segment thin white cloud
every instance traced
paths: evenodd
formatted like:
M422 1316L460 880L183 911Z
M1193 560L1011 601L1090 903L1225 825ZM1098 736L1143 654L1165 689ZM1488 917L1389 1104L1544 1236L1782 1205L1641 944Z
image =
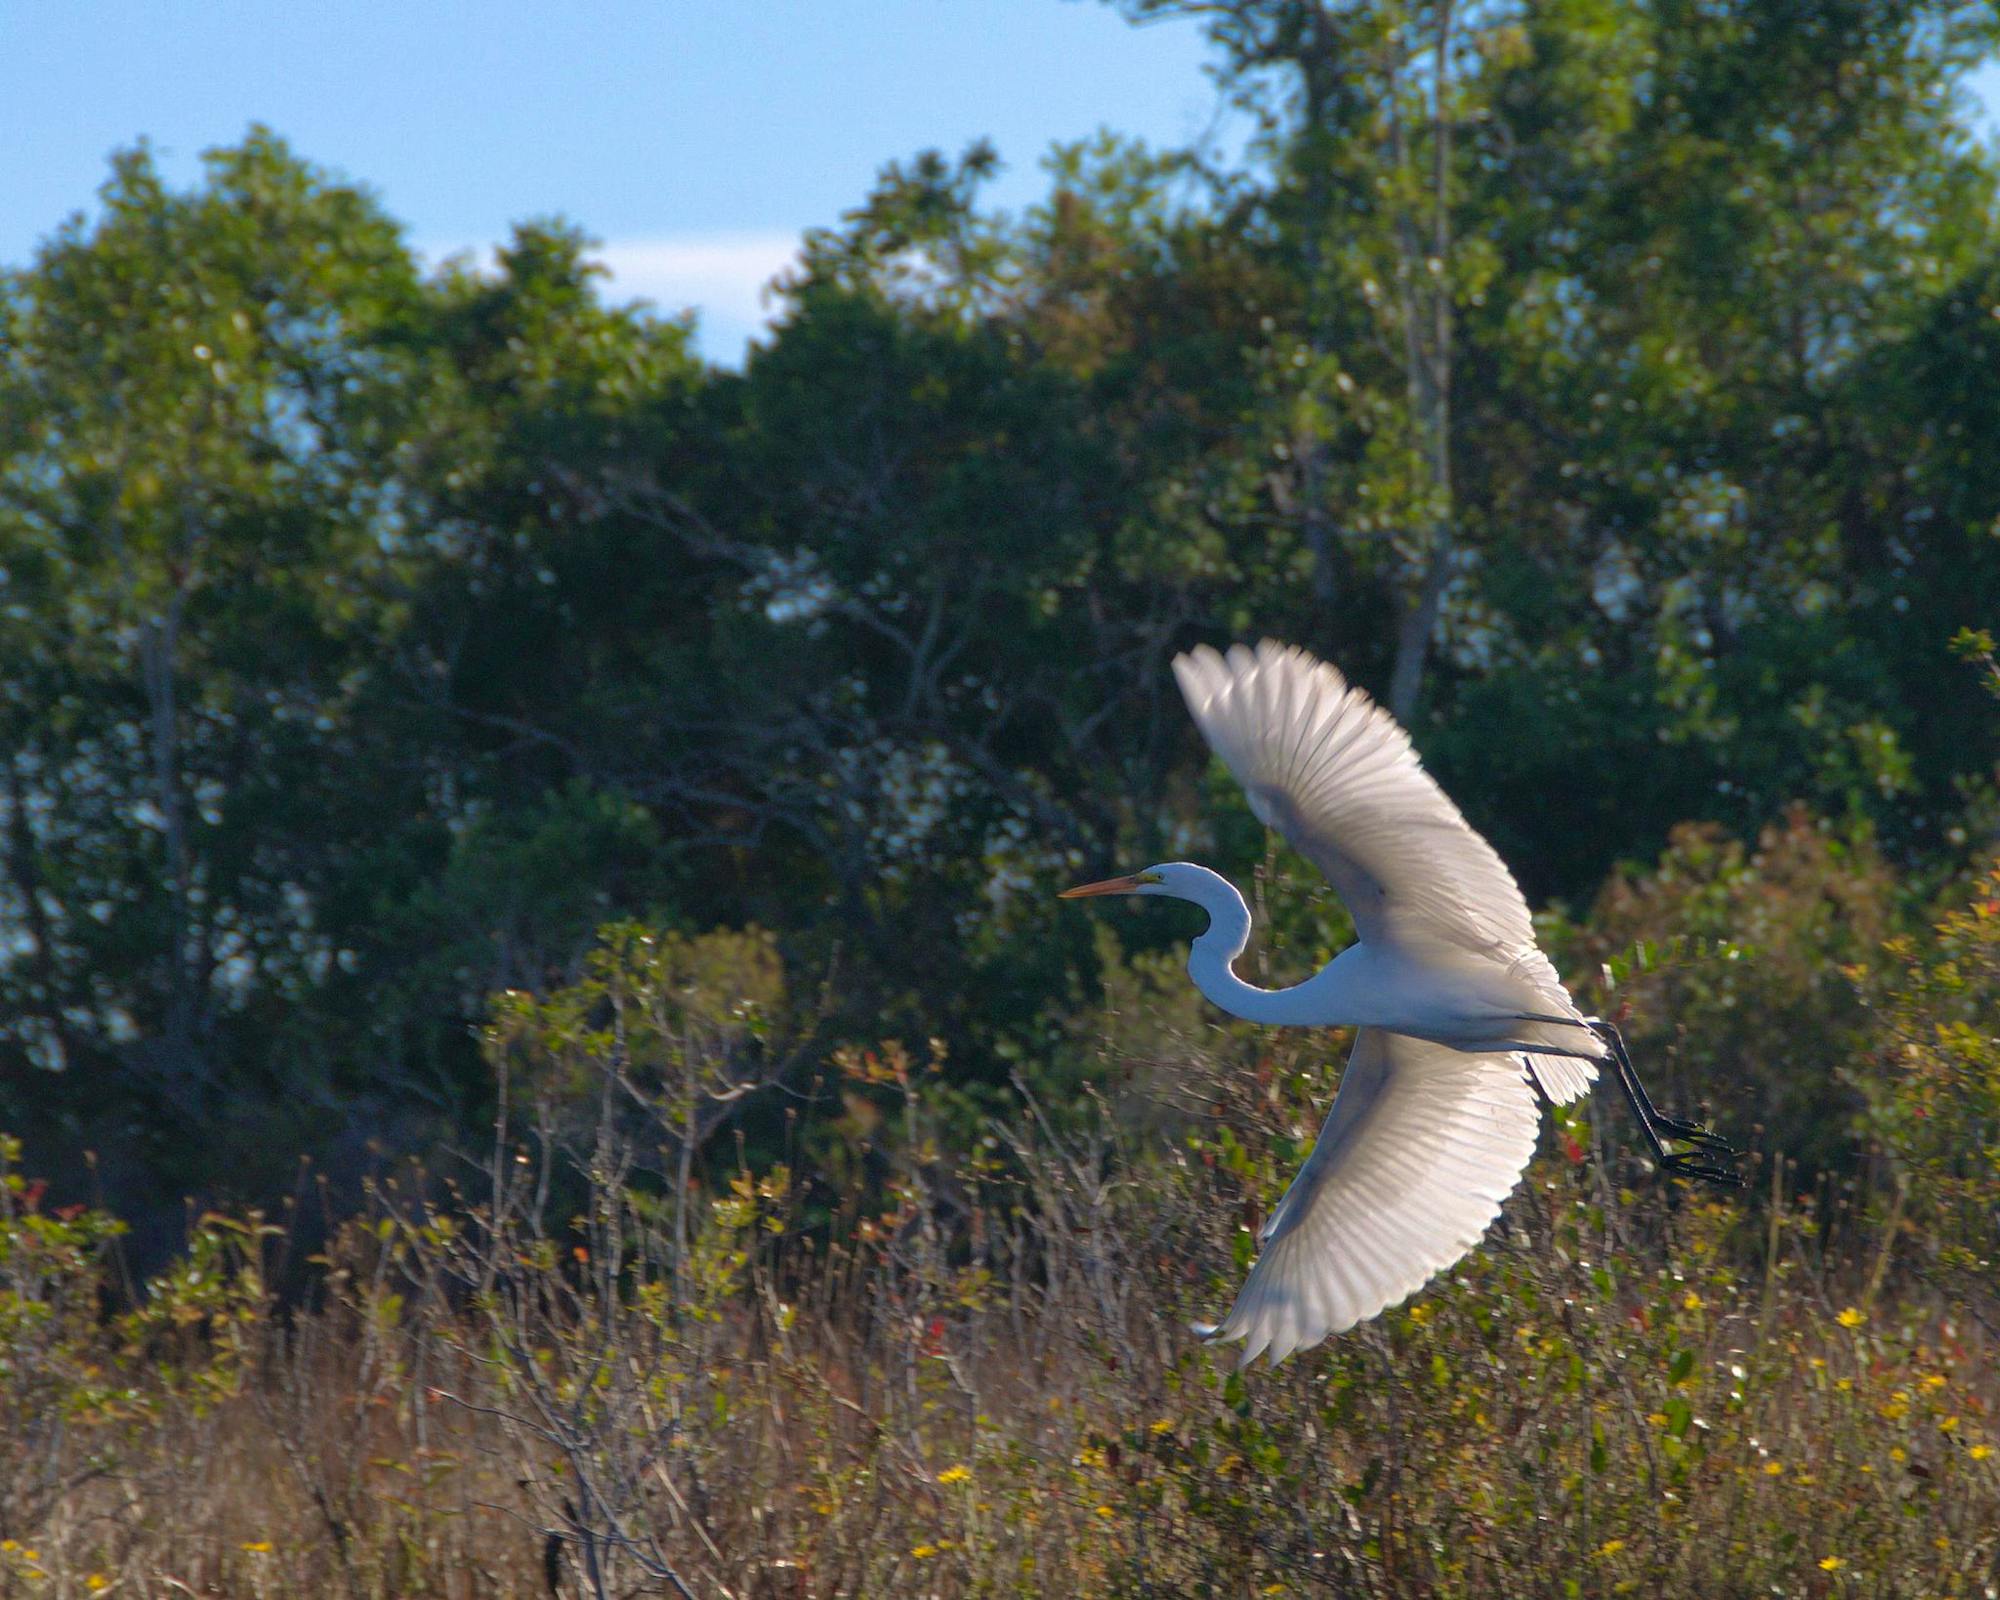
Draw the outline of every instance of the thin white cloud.
M769 285L796 261L801 238L795 233L772 231L735 231L610 240L591 253L609 272L600 289L608 303L648 300L664 316L691 310L697 313L697 344L710 361L739 365L750 340L765 331L779 307ZM491 245L421 245L419 255L432 265L457 255L470 255L482 269L491 270L495 252Z
M731 232L608 241L596 254L610 272L606 297L617 301L644 298L668 315L692 308L699 314L699 344L712 360L739 361L747 342L765 329L778 306L769 284L797 260L799 235L779 232Z

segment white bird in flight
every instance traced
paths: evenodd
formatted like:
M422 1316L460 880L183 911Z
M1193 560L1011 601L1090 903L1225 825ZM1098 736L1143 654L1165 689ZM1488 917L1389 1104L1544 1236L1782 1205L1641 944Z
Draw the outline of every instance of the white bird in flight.
M1175 674L1201 733L1245 789L1252 812L1325 873L1352 914L1357 940L1312 978L1276 992L1242 982L1231 968L1249 940L1251 913L1237 889L1210 869L1179 861L1064 891L1064 898L1128 893L1186 899L1208 911L1209 927L1189 948L1188 972L1203 995L1226 1011L1257 1023L1358 1028L1347 1069L1313 1151L1260 1231L1261 1253L1224 1322L1199 1330L1215 1340L1244 1340L1243 1365L1267 1350L1273 1363L1402 1301L1475 1247L1531 1159L1540 1118L1535 1089L1559 1105L1587 1093L1601 1064L1612 1068L1663 1171L1727 1184L1741 1182L1720 1160L1736 1152L1710 1131L1655 1110L1613 1026L1581 1013L1536 942L1526 901L1507 867L1422 767L1403 728L1335 669L1301 650L1266 641L1255 650L1199 648L1174 660ZM1708 1154L1668 1153L1664 1140L1681 1140Z

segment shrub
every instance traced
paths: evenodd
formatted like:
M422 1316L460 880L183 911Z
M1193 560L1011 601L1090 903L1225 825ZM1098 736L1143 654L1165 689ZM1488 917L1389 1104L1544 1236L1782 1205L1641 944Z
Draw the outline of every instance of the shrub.
M1879 1006L1888 1030L1873 1059L1874 1072L1867 1078L1877 1127L1897 1159L1922 1253L1940 1268L1963 1277L1966 1290L1990 1297L1993 1266L2000 1257L2000 868L1972 880L1969 893L1936 923L1927 940L1905 935L1890 942L1889 953L1895 964Z
M1564 1129L1479 1251L1411 1302L1282 1366L1239 1372L1188 1329L1234 1294L1261 1218L1306 1150L1333 1087L1336 1036L1215 1024L1193 1011L1124 1016L1170 974L1149 960L1113 972L1108 1015L1070 1035L1118 1092L1051 1108L1025 1072L1014 1109L957 1150L941 1136L966 1110L929 1056L894 1043L841 1049L783 1164L704 1181L710 1162L683 1163L690 1086L761 1083L770 1061L740 1024L770 968L702 965L642 929L611 929L582 985L501 1001L485 1043L508 1106L490 1151L454 1171L402 1173L332 1238L312 1297L278 1315L261 1288L286 1238L257 1221L205 1220L185 1265L129 1314L102 1316L109 1218L39 1219L18 1180L5 1214L20 1303L0 1326L8 1383L35 1368L9 1415L61 1460L105 1465L6 1504L0 1592L92 1588L363 1597L425 1594L1080 1595L1333 1592L1360 1596L1977 1592L2000 1576L1991 1529L2000 1525L2000 1375L1957 1277L1905 1275L1860 1213L1835 1228L1776 1182L1755 1219L1737 1201L1650 1180L1628 1191ZM869 1179L836 1193L806 1162L837 1148ZM1914 1199L1899 1227L1941 1227L1957 1213ZM75 1401L115 1371L130 1398Z
M1900 916L1897 882L1864 834L1846 834L1796 808L1761 834L1753 850L1710 824L1677 827L1656 868L1641 877L1622 872L1604 888L1578 944L1573 976L1602 975L1594 1001L1621 1026L1657 1102L1668 1108L1710 1106L1716 1127L1797 1161L1807 1172L1854 1172L1856 1121L1862 1105L1847 1069L1875 1047L1877 1026L1855 979L1882 966L1882 946ZM1665 961L1629 960L1634 948L1669 953Z

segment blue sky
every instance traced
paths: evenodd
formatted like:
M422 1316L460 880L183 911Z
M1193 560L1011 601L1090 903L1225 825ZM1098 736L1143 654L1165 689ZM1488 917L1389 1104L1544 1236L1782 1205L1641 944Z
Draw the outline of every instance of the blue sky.
M929 146L953 152L989 136L1007 164L996 198L1020 206L1041 192L1039 159L1053 141L1082 138L1102 125L1171 145L1236 132L1203 69L1207 54L1198 26L1183 20L1137 28L1094 0L223 0L0 0L0 263L21 264L65 215L90 203L112 149L147 136L176 182L194 177L200 150L236 140L253 120L271 124L304 156L371 186L429 256L491 245L520 217L563 213L603 239L616 293L702 309L704 350L733 361L761 317L760 287L787 262L802 228L832 221L861 198L882 163ZM1982 84L2000 105L2000 74Z
M270 123L304 156L372 186L427 254L492 243L519 218L561 212L604 240L619 292L704 308L704 348L732 360L759 316L759 287L788 260L802 228L832 221L860 200L883 162L931 146L953 151L990 136L1008 165L997 191L1002 204L1022 204L1040 192L1039 158L1051 144L1109 126L1167 144L1200 138L1220 113L1199 29L1184 21L1138 28L1091 0L380 0L5 0L0 9L0 262L20 265L63 216L91 202L110 150L146 135L175 180L193 178L200 150L236 140L251 121Z

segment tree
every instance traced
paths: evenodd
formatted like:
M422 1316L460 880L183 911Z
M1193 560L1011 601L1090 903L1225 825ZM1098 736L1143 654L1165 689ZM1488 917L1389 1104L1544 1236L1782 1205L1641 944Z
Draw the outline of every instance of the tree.
M399 416L415 399L383 333L411 309L418 281L394 227L364 193L315 173L269 134L255 130L241 147L210 153L206 185L186 195L165 190L144 147L117 157L98 221L72 220L3 291L8 360L0 384L0 558L12 579L4 686L5 902L25 934L0 962L10 1043L32 1063L95 1078L114 1072L146 1103L188 1120L211 1108L245 1015L337 981L348 950L318 912L338 851L325 837L369 803L341 767L354 684L379 636L379 597L394 580L403 541L386 464Z
M1310 560L1312 593L1323 608L1356 558L1383 575L1395 612L1386 702L1403 721L1414 715L1445 602L1463 563L1453 464L1454 332L1461 302L1480 294L1485 270L1477 236L1468 255L1464 237L1480 203L1461 169L1481 155L1461 135L1487 118L1492 37L1513 25L1514 6L1461 6L1453 0L1344 4L1307 0L1244 0L1220 5L1132 0L1126 9L1139 18L1182 12L1205 15L1238 102L1259 116L1273 171L1267 218L1302 285L1299 322L1282 342L1292 374L1285 456L1293 464L1290 498ZM1362 540L1386 545L1386 557L1338 547Z
M1992 17L1974 6L1872 0L1807 11L1758 3L1696 7L1603 0L1488 7L1256 0L1204 5L1131 0L1135 17L1185 11L1207 19L1225 81L1265 119L1263 196L1232 211L1304 287L1270 338L1271 394L1255 425L1276 466L1232 515L1238 541L1256 518L1288 524L1310 570L1314 616L1276 590L1269 610L1307 639L1336 616L1335 654L1386 693L1473 803L1521 817L1556 801L1563 826L1507 839L1537 883L1584 888L1618 846L1702 813L1752 827L1795 795L1880 816L1920 778L1908 765L1920 685L1848 629L1883 587L1875 550L1904 493L1880 401L1858 387L1992 239L1993 172L1962 132L1947 87L1993 44ZM1530 718L1546 738L1491 737Z

